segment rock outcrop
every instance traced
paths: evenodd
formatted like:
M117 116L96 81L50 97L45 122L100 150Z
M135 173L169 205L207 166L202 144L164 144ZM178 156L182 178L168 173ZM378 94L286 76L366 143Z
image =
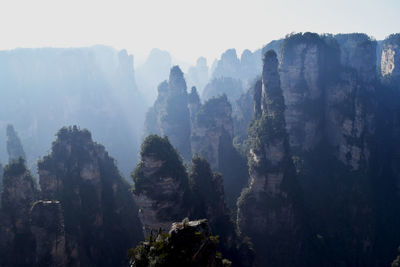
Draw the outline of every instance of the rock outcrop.
M243 191L238 201L238 228L242 235L249 236L254 245L256 256L256 266L293 266L300 261L299 257L302 244L300 237L301 222L299 212L299 197L296 173L291 159L284 115L285 105L280 82L276 53L271 50L265 54L262 78L262 90L258 100L255 104L256 115L250 130L251 147L249 159L250 175L250 183L248 188Z
M42 198L59 201L62 208L62 214L57 217L64 217L67 257L67 265L106 266L119 266L125 263L125 251L134 244L141 240L143 236L140 227L140 222L137 216L137 209L128 184L124 181L115 165L115 163L103 146L93 142L89 130L80 130L76 126L68 128L62 128L57 134L57 139L52 146L52 152L41 160L38 165ZM32 212L37 212L46 207L51 212L58 209L58 205L56 201L52 205L37 206L38 211L33 208ZM43 245L43 240L38 244ZM50 220L48 224L54 224ZM58 254L57 250L53 253Z
M14 129L13 125L9 124L6 129L7 137L7 150L10 162L14 160L19 160L17 159L21 158L26 161L26 156L20 139L18 135Z
M158 231L158 234L151 234L148 238L148 240L135 248L130 250L128 254L131 266L137 267L142 266L149 266L151 264L158 266L184 266L207 267L217 267L230 266L230 262L222 259L220 253L217 252L217 238L211 235L211 231L209 226L207 220L190 221L186 219L178 223L173 223L168 233Z

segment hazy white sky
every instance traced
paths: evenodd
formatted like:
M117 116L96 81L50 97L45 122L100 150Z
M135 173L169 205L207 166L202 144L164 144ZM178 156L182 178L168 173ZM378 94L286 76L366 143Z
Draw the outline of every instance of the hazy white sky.
M64 47L87 46L98 44L110 45L118 49L126 48L138 61L142 61L153 47L167 50L178 59L193 63L200 56L206 56L209 62L228 48L235 48L240 52L246 48L253 50L274 39L278 39L291 32L312 31L321 33L356 32L365 32L380 40L391 33L400 32L400 0L241 0L108 0L0 0L0 49L11 49L17 47Z

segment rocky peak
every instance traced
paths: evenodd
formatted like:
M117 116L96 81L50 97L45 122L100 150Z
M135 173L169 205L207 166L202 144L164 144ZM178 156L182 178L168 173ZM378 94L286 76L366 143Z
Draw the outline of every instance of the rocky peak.
M6 129L7 137L7 150L9 157L9 161L17 160L20 158L26 160L26 156L21 142L19 137L13 126L14 125L9 124Z
M120 86L125 89L129 90L136 89L136 86L134 72L134 59L133 55L128 55L127 51L124 49L118 53L119 64L117 69L118 81L119 82L118 86Z
M274 117L283 114L284 101L280 84L280 77L278 71L278 61L276 53L272 50L270 50L265 53L263 61L262 84L262 93L261 109L268 114L268 116Z
M235 49L228 49L221 55L221 59L218 61L215 69L212 75L213 78L230 77L232 78L239 77L240 67L240 61L237 56L236 51Z
M200 93L202 91L207 83L209 78L207 62L206 58L202 57L201 57L197 59L196 64L196 65L189 68L187 75L187 79L188 85L195 86L199 89Z
M172 93L173 92L184 93L186 94L187 92L187 86L184 77L183 73L179 67L180 66L173 66L171 69L169 77L169 87Z
M32 203L37 199L38 193L36 184L31 174L25 165L25 161L20 157L17 161L12 161L7 165L4 168L3 187L1 195L2 201L1 200L3 210L10 218L16 233L25 233L29 224L29 211Z
M174 66L171 70L168 83L164 82L159 86L159 94L153 107L150 109L146 119L146 135L153 133L169 136L168 137L171 142L183 156L185 160L190 160L191 156L190 143L190 134L191 130L190 121L190 113L188 105L188 96L186 83L182 72L178 66Z
M256 254L256 266L264 266L269 264L273 266L292 266L300 252L301 241L299 235L301 224L298 211L296 206L298 202L297 179L289 150L288 136L286 130L284 113L285 107L278 70L278 60L275 52L271 50L264 55L261 86L256 93L255 99L262 103L255 103L257 115L251 125L249 132L250 147L249 164L250 182L248 188L244 189L238 201L238 213L237 222L239 230L244 236L249 236L253 243Z

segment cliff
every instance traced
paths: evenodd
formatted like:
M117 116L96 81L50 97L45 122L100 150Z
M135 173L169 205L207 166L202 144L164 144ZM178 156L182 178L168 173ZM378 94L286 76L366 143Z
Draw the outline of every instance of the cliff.
M239 230L242 235L249 236L254 246L256 254L255 262L256 266L291 266L300 261L299 257L302 244L300 237L301 222L299 215L299 199L296 173L291 158L289 150L288 136L286 132L284 115L285 105L280 82L276 53L271 50L265 53L262 77L262 91L257 97L261 97L255 103L257 112L249 132L251 141L249 158L250 176L249 187L243 191L238 201L238 213L237 222Z

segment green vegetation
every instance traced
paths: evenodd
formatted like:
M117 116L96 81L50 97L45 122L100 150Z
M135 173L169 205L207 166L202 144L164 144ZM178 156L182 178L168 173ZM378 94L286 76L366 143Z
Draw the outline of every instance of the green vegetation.
M223 261L221 253L217 252L218 237L210 235L210 231L206 220L190 222L186 219L173 228L170 233L158 231L157 235L152 233L147 237L145 242L143 242L135 248L129 250L127 255L129 259L131 266L136 267L146 267L150 266L159 267L175 266L178 267L182 266L207 267L226 267L231 266L231 262L227 260Z

